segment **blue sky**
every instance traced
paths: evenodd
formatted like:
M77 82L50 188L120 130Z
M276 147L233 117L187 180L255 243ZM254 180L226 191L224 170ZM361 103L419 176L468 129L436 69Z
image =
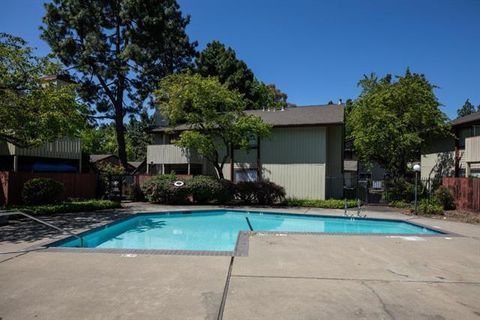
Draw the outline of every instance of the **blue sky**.
M476 105L480 105L480 0L349 0L326 1L314 0L246 0L242 1L226 0L179 0L182 11L192 16L188 31L192 40L198 40L200 50L211 40L218 40L235 49L239 57L247 62L258 78L268 83L274 83L283 91L287 93L291 102L301 105L320 104L333 100L355 98L358 94L357 82L363 75L374 72L381 76L387 73L402 74L408 65L415 72L424 73L430 81L440 87L436 92L445 112L451 117L456 116L456 110L468 98ZM38 28L43 14L42 0L1 0L0 5L0 31L11 33L24 37L43 54L48 53L48 46L40 40Z

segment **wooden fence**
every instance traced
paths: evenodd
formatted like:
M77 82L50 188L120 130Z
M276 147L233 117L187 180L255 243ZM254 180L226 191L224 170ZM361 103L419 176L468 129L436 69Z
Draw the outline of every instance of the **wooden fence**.
M64 184L64 198L93 198L96 196L97 180L96 174L63 173L42 173L22 172L0 171L0 205L4 205L21 204L21 193L25 182L34 178L50 178L58 181Z
M480 212L480 178L466 178L444 177L442 183L446 187L451 190L454 196L457 209L471 211Z

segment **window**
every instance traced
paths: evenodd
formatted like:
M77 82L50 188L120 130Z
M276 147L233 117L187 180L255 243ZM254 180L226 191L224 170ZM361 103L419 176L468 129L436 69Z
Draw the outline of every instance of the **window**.
M246 181L250 182L257 181L257 169L235 169L235 182L241 182Z

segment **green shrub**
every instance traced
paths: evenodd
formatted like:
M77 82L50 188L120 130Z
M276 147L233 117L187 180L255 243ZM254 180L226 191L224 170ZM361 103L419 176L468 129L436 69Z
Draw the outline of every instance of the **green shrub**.
M412 207L411 204L401 200L396 200L398 201L393 201L389 203L390 208L391 207L405 209L410 209Z
M285 204L288 206L311 207L325 208L334 209L343 209L345 206L345 200L335 199L321 200L301 199L297 199L291 198L286 200ZM357 207L357 200L347 200L347 208Z
M63 184L55 180L47 178L35 178L26 182L23 187L22 194L23 203L29 205L39 205L52 203L56 202L60 200L64 192L64 188Z
M164 175L158 175L151 178L144 183L142 187L142 191L149 202L154 203L161 203L174 204L183 203L187 202L187 198L189 193L188 189L185 185L176 187L173 183L177 180L175 174L166 174Z
M402 178L398 178L387 182L386 185L386 190L383 195L383 199L387 202L399 201L412 202L414 195L415 185ZM420 186L418 186L418 191L422 190Z
M443 207L441 203L434 197L433 197L429 199L421 199L418 204L418 209L417 214L424 215L438 215L443 214Z
M120 202L118 202L107 200L101 200L93 199L90 200L66 202L55 204L51 204L35 206L22 206L13 208L28 214L35 215L42 215L63 213L80 212L84 212L98 210L117 208L120 208L121 206Z
M210 176L196 176L191 179L186 181L185 187L186 187L188 193L192 196L192 200L196 203L203 204L212 202L223 203L229 202L233 197L233 190L231 181L217 179Z
M284 201L286 196L285 189L281 186L269 181L259 181L255 183L256 189L256 199L258 204L263 205L272 205L275 203L280 203Z
M259 181L255 182L243 181L245 182L240 182L235 185L235 195L238 199L244 203L249 204L271 205L275 203L282 203L285 199L285 192L284 188L272 182L268 181Z
M141 188L138 184L134 184L130 186L129 191L129 199L133 201L143 201L145 200L145 196Z
M444 186L440 186L435 192L435 196L438 200L445 210L451 210L455 209L455 206L454 197L452 193L448 188Z

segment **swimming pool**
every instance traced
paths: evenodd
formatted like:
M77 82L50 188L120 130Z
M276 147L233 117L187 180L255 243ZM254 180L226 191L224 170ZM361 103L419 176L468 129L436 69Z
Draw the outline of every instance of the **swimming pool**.
M269 232L281 232L367 234L424 235L437 235L441 232L400 220L390 220L325 216L303 215L280 213L227 210L211 210L209 211L197 211L139 214L80 234L83 240L83 247L107 249L181 250L208 251L234 251L236 246L239 235L242 231ZM49 245L55 247L80 247L80 239L70 237Z

